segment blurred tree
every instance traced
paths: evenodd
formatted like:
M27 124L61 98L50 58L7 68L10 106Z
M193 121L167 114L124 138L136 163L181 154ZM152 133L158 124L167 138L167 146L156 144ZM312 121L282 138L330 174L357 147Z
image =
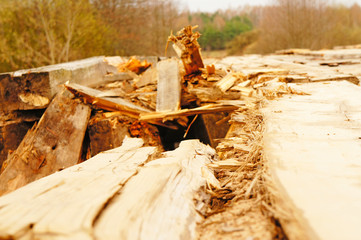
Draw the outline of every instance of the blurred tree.
M350 8L340 5L329 5L327 0L276 0L276 4L265 8L263 12L263 16L260 22L259 28L260 32L257 42L257 46L252 49L259 53L265 53L274 52L275 50L291 48L306 48L313 49L330 48L337 45L343 45L361 43L361 27L360 18L361 14L359 6L356 4Z
M246 50L255 43L259 36L259 31L257 30L251 30L253 31L249 31L242 33L234 38L234 39L227 43L227 54L232 55L241 55L249 52Z
M123 55L163 55L167 39L174 26L179 14L177 9L175 0L93 0L94 5L99 12L103 20L111 29L111 34L109 37L112 43L112 50L110 54Z
M249 31L253 28L252 23L249 18L245 15L238 16L238 15L229 18L221 12L216 12L211 14L207 13L197 13L193 14L192 19L195 19L198 15L203 26L199 28L199 32L200 32L202 36L199 40L201 47L206 50L222 50L226 48L226 44L240 34L244 32Z
M93 8L87 0L30 0L26 1L16 0L1 1L5 3L0 10L0 16L2 28L0 34L1 43L0 63L1 61L0 71L6 71L21 68L29 68L42 65L59 63L79 58L100 54L103 50L103 42L102 37L105 30L99 23Z

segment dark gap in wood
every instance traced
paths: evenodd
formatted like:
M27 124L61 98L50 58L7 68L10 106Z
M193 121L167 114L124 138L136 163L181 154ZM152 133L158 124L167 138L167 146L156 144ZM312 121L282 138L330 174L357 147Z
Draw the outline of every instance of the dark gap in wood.
M202 143L210 145L215 148L217 143L216 143L215 139L224 138L229 128L228 121L222 124L222 126L217 125L216 122L220 120L220 115L226 117L227 114L221 113L219 114L199 115L190 128L185 139L184 135L188 128L181 127L177 130L173 130L168 128L158 126L159 133L164 150L168 151L176 149L181 141L189 139L199 139ZM188 116L189 122L190 124L195 116Z

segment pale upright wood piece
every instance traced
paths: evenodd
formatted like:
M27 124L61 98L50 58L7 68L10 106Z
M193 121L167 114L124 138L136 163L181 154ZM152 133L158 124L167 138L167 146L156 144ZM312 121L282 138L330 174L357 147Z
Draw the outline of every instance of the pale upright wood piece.
M163 111L175 111L180 109L181 89L181 79L179 71L178 61L175 59L169 59L161 61L157 64L158 79L157 90L157 96L156 111L160 112Z
M139 166L148 160L149 156L154 153L155 147L142 147L143 143L141 139L131 139L129 138L124 141L122 146L100 154L82 163L51 175L30 184L0 198L0 239L94 239L93 234L93 223L106 205L117 193L128 180L131 177L136 173ZM117 218L120 223L126 219ZM99 239L107 239L103 237Z
M136 176L130 179L122 190L121 194L113 199L95 224L95 235L96 239L125 239L129 240L136 239L158 240L159 239L195 239L196 235L196 224L200 217L195 207L194 203L195 193L201 188L206 186L207 182L215 187L219 187L219 183L207 167L211 160L215 155L215 150L202 144L197 140L182 141L179 148L174 151L165 153L165 158L152 161L145 165Z
M17 149L10 157L8 166L0 176L0 195L14 190L35 180L78 163L81 152L83 140L90 114L90 107L72 99L69 92L65 91L57 95L47 109L36 127L26 135Z

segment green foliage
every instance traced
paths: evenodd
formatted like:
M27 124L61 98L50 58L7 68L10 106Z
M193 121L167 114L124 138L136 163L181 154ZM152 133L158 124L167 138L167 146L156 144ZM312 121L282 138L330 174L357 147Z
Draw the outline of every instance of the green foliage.
M252 30L252 23L248 17L244 16L240 17L241 16L237 16L232 18L228 21L226 21L226 24L223 31L224 31L225 39L227 41L229 41L233 39L240 34L248 31Z
M200 13L200 17L202 21L203 26L199 30L202 36L199 40L201 47L206 50L221 50L226 48L227 43L234 39L237 36L242 33L252 30L253 26L251 20L246 16L235 16L229 19L224 15L217 12L213 14Z

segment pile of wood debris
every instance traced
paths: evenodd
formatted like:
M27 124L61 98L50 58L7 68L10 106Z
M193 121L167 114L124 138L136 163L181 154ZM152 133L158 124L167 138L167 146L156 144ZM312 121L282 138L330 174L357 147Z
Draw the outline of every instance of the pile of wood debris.
M0 75L0 102L1 112L0 161L2 165L0 179L0 196L11 192L31 182L85 161L101 152L121 146L130 137L143 139L145 146L156 147L157 150L144 150L156 160L161 152L177 149L187 139L196 139L217 149L219 160L213 153L206 167L208 185L199 184L195 188L203 186L206 190L200 193L200 198L191 195L189 199L199 199L197 210L206 220L197 227L200 238L209 239L221 234L230 238L257 236L261 239L286 238L278 220L272 212L272 201L268 198L262 156L262 115L257 111L262 101L276 98L286 94L308 94L297 89L297 84L318 81L345 79L358 84L358 77L351 74L331 73L333 79L325 77L326 68L335 67L334 63L330 65L323 59L318 66L309 66L293 52L281 52L288 55L265 56L261 58L231 57L224 59L202 59L197 39L201 36L190 26L169 37L179 58L139 57L100 57ZM18 236L19 230L10 233L0 226L0 238ZM95 231L97 236L115 236ZM165 174L166 169L158 169L158 174ZM249 229L239 229L240 225L247 225ZM150 161L146 156L140 164ZM127 180L122 180L118 185L124 185ZM98 219L97 212L92 221ZM71 174L72 169L63 174ZM210 176L214 173L218 180ZM136 188L136 182L130 184ZM232 225L227 221L236 221ZM186 154L180 150L178 154Z

